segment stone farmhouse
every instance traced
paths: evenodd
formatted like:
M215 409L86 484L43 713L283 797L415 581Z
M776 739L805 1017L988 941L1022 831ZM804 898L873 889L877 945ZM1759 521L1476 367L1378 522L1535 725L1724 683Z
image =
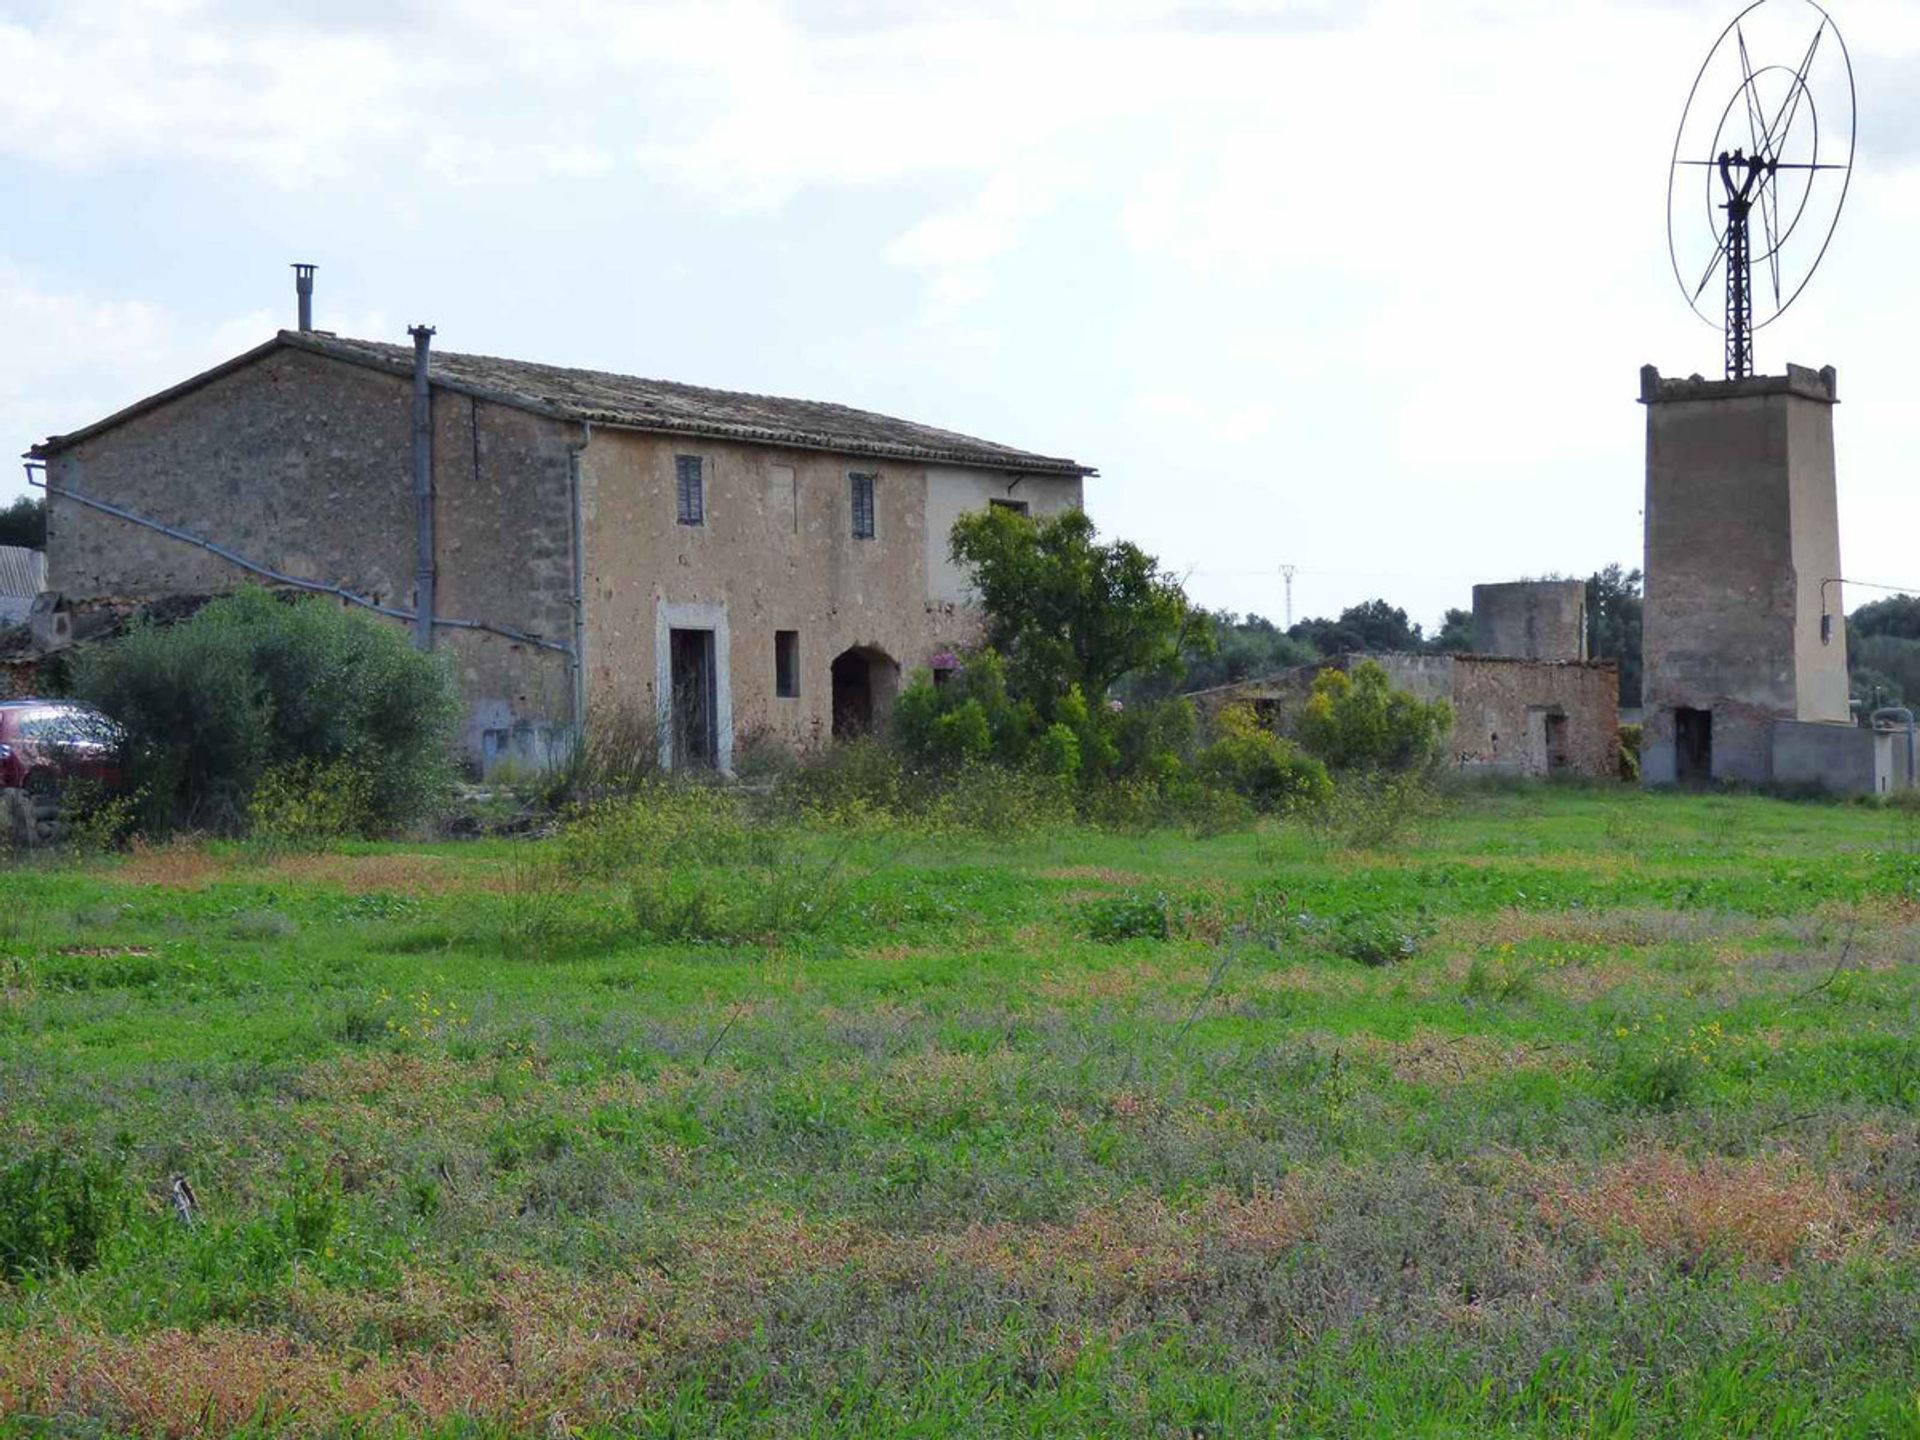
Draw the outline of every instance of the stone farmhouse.
M35 446L49 495L48 584L65 611L227 590L252 579L327 593L409 624L419 644L449 650L468 709L466 745L483 770L507 755L538 761L600 706L625 707L656 723L661 763L730 770L737 745L755 733L803 747L866 729L883 715L907 671L940 664L979 633L966 579L947 559L950 526L961 513L998 504L1040 516L1080 507L1087 466L847 407L433 350L423 327L411 347L342 338L302 326L87 427Z

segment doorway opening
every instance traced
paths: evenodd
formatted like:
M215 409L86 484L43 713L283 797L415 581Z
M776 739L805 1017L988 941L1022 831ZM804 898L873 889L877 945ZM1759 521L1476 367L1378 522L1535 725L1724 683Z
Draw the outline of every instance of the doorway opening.
M670 667L671 683L670 714L673 766L678 769L714 769L718 761L717 669L715 663L715 633L711 630L674 628L670 632Z
M835 658L831 664L832 732L835 739L849 739L872 732L878 722L886 717L898 688L900 665L883 651L873 647L852 647Z
M1710 710L1679 707L1674 712L1675 768L1676 778L1680 783L1705 784L1712 779L1712 715Z
M1544 731L1546 772L1549 776L1564 772L1571 766L1568 741L1568 723L1566 714L1550 712L1544 718Z

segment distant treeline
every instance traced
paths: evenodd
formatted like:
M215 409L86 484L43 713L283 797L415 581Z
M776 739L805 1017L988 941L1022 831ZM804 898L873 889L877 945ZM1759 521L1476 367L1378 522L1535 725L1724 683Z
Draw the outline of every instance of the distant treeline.
M1371 599L1344 609L1336 618L1308 617L1285 629L1260 614L1211 611L1212 652L1197 643L1183 653L1184 673L1177 681L1162 677L1141 677L1126 698L1155 698L1176 689L1190 692L1255 678L1319 660L1356 652L1472 653L1475 648L1471 610L1447 609L1439 629L1430 636L1399 607L1384 599ZM1640 704L1641 571L1612 565L1586 578L1590 655L1619 662L1622 704ZM1920 683L1920 638L1915 638L1915 680ZM1920 612L1916 612L1915 637L1920 637Z

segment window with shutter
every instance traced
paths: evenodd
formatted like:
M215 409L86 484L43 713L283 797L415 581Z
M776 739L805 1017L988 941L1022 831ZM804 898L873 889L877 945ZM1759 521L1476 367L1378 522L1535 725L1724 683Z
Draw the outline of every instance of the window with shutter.
M691 526L704 526L703 457L690 455L676 456L677 506L678 523Z
M854 538L871 539L875 537L875 476L870 474L851 473L849 477L851 489L852 534Z

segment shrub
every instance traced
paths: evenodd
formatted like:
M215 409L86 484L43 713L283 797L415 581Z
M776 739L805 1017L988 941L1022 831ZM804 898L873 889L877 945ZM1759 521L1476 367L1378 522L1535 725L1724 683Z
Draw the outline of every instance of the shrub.
M126 1188L117 1169L97 1162L77 1162L59 1149L45 1149L0 1166L0 1278L12 1280L50 1268L84 1271L98 1260L105 1241L124 1223L129 1209Z
M1260 813L1321 809L1332 795L1332 784L1324 765L1261 725L1249 705L1230 705L1213 720L1217 738L1198 755L1194 767L1200 778L1244 797Z
M1413 958L1432 929L1423 914L1410 917L1388 912L1354 912L1327 918L1302 911L1292 921L1299 934L1318 950L1375 968Z
M585 808L559 839L560 867L571 875L590 878L618 876L635 867L670 868L677 865L727 863L747 857L755 838L740 792L712 785L657 776L627 796L609 797Z
M1411 842L1444 807L1445 800L1430 771L1412 771L1394 774L1365 773L1345 776L1335 785L1329 802L1313 815L1313 824L1326 844L1340 850L1369 851L1387 850Z
M1437 762L1453 721L1452 707L1446 700L1422 701L1407 692L1395 690L1385 669L1368 659L1355 665L1350 673L1330 667L1319 674L1297 722L1296 736L1305 748L1335 770L1398 771L1430 768Z
M1089 938L1102 943L1116 943L1130 939L1142 938L1166 940L1171 934L1173 906L1165 894L1128 894L1088 902L1082 909Z
M253 838L279 850L316 846L370 831L376 820L369 773L352 758L339 758L328 762L306 757L269 768L255 786L250 805L250 826Z
M451 739L460 708L442 659L413 650L397 628L319 600L286 601L256 587L211 602L189 620L167 627L147 624L79 659L75 691L125 728L127 777L144 800L148 828L193 826L232 831L243 829L258 786L275 767L350 765L365 774L364 829L387 829L421 818L445 797L453 777Z
M1636 782L1641 778L1641 754L1644 728L1638 724L1622 724L1618 729L1619 776L1623 781Z

